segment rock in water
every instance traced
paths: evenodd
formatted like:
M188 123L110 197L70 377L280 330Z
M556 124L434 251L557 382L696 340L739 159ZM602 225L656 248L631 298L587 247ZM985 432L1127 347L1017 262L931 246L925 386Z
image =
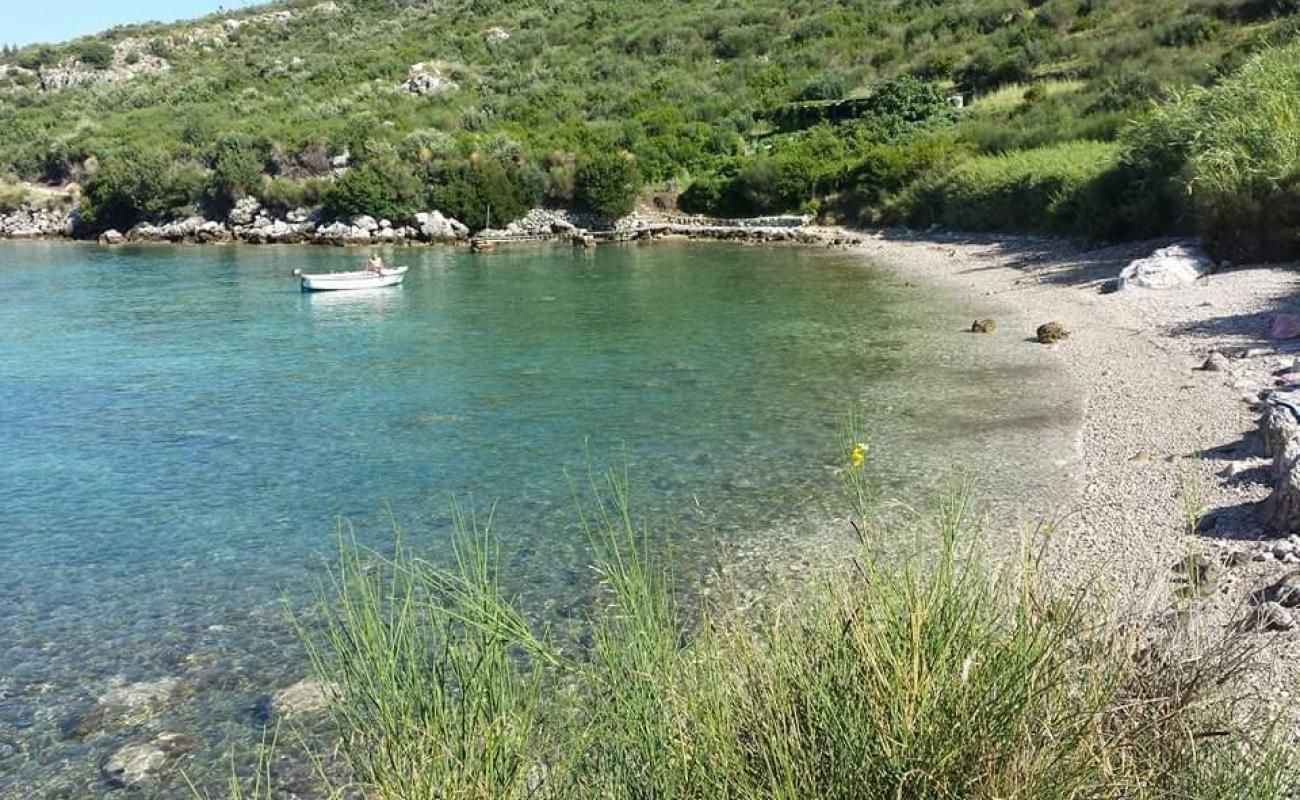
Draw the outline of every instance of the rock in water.
M1159 289L1177 288L1190 285L1214 269L1214 263L1204 251L1193 245L1176 244L1156 251L1149 257L1132 261L1121 272L1118 278L1118 288L1122 290L1130 288Z
M111 229L101 234L98 240L100 244L107 245L114 245L121 244L125 238L122 233L114 229Z
M155 775L171 760L193 750L196 742L180 733L163 733L150 742L124 746L115 752L105 763L103 769L107 777L117 784L128 787L139 785Z
M972 323L971 328L972 333L990 334L996 332L997 328L997 323L993 318L976 320Z
M1038 327L1036 331L1036 337L1038 342L1044 344L1050 344L1058 342L1068 338L1069 334L1068 330L1062 325L1056 322L1048 322Z
M271 700L271 708L277 715L286 717L304 714L318 713L326 708L330 697L338 692L337 685L309 679L304 679L273 694Z

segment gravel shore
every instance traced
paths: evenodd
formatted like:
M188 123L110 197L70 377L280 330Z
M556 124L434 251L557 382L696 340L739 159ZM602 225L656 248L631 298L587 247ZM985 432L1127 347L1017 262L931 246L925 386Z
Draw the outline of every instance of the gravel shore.
M1192 602L1201 619L1224 630L1249 617L1262 589L1300 566L1300 555L1286 555L1300 543L1264 529L1256 506L1270 493L1270 462L1262 456L1256 434L1258 415L1249 400L1280 382L1276 375L1290 370L1298 354L1268 336L1272 315L1300 308L1300 274L1292 267L1266 266L1220 270L1183 289L1114 291L1114 279L1130 260L1146 256L1166 240L1099 249L1060 240L1019 237L927 237L925 241L880 234L857 249L875 261L969 297L971 320L996 306L1015 310L1017 319L1000 321L996 335L1019 337L1027 348L1050 346L1061 362L1063 395L1062 403L1082 401L1081 474L1073 502L1060 509L1030 511L1055 517L1049 563L1055 576L1108 593L1114 601L1166 604L1188 588L1173 566L1190 554L1201 554L1214 564L1213 575ZM1276 638L1280 657L1270 692L1288 694L1292 671L1285 666L1300 657L1300 621L1294 630L1258 634ZM1035 325L1051 321L1062 323L1072 334L1062 343L1044 346L1032 341ZM1188 510L1202 514L1199 532L1188 535ZM1201 368L1214 350L1225 354L1216 371Z

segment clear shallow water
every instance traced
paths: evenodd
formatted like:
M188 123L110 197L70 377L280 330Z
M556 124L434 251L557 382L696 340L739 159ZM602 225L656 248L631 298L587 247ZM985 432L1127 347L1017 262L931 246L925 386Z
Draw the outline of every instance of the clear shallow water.
M593 460L627 459L639 510L676 534L686 574L700 574L724 552L798 554L826 537L809 523L827 506L837 422L851 408L863 414L884 479L897 488L924 486L951 463L976 468L994 498L1029 494L1050 484L1070 446L1072 420L1061 409L1046 348L1028 348L1015 337L975 337L960 332L974 314L965 304L874 270L856 256L809 250L696 245L507 251L482 257L451 250L395 251L388 260L412 267L403 289L339 295L302 295L289 272L352 268L360 252L311 248L99 248L59 244L8 244L0 248L0 790L5 797L113 794L98 770L108 752L166 729L197 738L189 769L224 777L224 750L260 735L266 693L301 677L304 668L283 608L307 603L333 547L337 516L352 519L363 541L383 546L387 506L417 546L437 555L447 528L447 498L454 492L500 502L497 518L509 568L527 602L557 618L581 618L590 582L584 536L575 529L567 471L579 476ZM148 712L90 725L98 698L112 686L177 677L170 699ZM175 775L150 788L154 796L189 796Z

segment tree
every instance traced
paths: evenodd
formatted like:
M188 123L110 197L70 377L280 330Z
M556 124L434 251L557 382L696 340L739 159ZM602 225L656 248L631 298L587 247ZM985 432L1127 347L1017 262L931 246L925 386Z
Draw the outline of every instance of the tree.
M325 212L336 217L347 217L364 214L391 220L406 220L421 209L423 186L409 166L392 155L367 161L351 169L335 183L325 197Z
M541 194L541 175L531 167L507 166L495 160L479 160L459 164L443 171L439 181L430 190L431 200L438 209L449 214L474 229L481 229L491 224L503 225L518 218L539 201Z
M218 141L212 161L212 172L208 182L208 198L215 209L224 212L229 210L238 200L255 192L261 186L263 166L262 161L246 137L230 136Z
M625 216L631 212L641 188L640 178L636 163L631 156L625 153L606 153L584 157L579 165L576 177L576 197L590 210L607 218L613 219Z
M166 194L167 159L157 151L124 150L105 157L96 171L85 184L81 209L81 219L94 229L103 230L110 228L127 229L141 221L158 217L163 210L160 206Z

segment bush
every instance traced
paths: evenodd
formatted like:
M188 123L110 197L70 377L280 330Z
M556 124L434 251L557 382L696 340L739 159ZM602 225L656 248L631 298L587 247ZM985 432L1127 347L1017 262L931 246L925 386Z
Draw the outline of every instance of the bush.
M847 196L844 201L849 207L850 216L860 221L875 221L890 198L924 175L941 172L952 162L964 155L964 151L954 138L947 136L933 136L915 140L875 145L863 152L861 163L850 174L846 182Z
M1092 184L1116 164L1119 148L1116 144L1084 141L993 156L980 156L959 162L952 168L923 178L903 192L888 213L912 225L927 225L936 222L958 230L1083 233L1091 223L1081 213Z
M104 230L111 228L126 230L141 221L161 219L169 204L167 194L168 158L156 151L122 150L105 157L84 186L81 213L82 220L94 230Z
M300 180L278 177L263 182L259 190L258 199L265 206L279 212L283 212L299 208L310 208L323 204L332 187L333 183L327 179L311 178Z
M76 50L76 58L87 66L102 70L108 68L114 61L114 47L104 42L95 41L81 45Z
M1193 89L1161 107L1126 132L1123 165L1131 194L1161 197L1169 215L1182 220L1203 237L1215 253L1235 259L1289 259L1300 256L1300 120L1295 113L1296 96L1300 96L1300 43L1265 51L1250 59L1237 74L1210 89Z
M251 194L256 194L262 182L263 162L249 141L242 137L225 137L217 143L212 161L212 171L208 188L209 198L215 210L221 213L229 210L236 201Z
M10 213L26 204L30 198L31 194L25 187L0 184L0 214Z
M502 226L518 218L540 201L541 182L530 176L522 176L519 168L506 166L495 160L483 160L454 165L445 169L436 184L430 187L430 198L433 206L451 215L473 229L482 229L490 224Z
M392 156L367 161L350 169L344 176L336 180L325 196L323 205L326 213L337 218L346 218L363 214L395 221L405 220L422 210L424 192L422 184L408 165Z
M635 160L627 153L612 153L586 156L580 160L575 178L575 196L588 209L608 219L616 219L631 213L641 189L640 179Z

